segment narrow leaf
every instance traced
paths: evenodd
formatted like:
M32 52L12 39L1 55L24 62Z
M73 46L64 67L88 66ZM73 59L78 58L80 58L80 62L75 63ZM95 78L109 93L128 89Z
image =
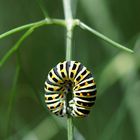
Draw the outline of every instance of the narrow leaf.
M26 32L25 33L17 42L4 56L0 61L0 67L2 67L2 66L10 56L12 56L13 53L15 53L23 41L33 32L34 28L31 28Z
M88 26L82 22L80 22L79 25L82 29L86 30L92 33L101 39L105 41L113 46L128 52L133 53L134 51L128 48L127 48L124 46L114 41L102 34Z
M1 39L15 33L26 29L29 28L33 27L34 26L38 27L44 25L46 22L46 20L43 20L36 22L24 25L10 30L0 35L0 39Z

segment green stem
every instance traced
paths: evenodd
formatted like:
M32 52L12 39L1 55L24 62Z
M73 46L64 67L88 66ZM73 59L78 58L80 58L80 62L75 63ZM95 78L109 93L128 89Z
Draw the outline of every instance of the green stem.
M72 38L72 32L71 31L67 31L66 44L66 60L68 61L72 59L72 40L71 42Z
M73 21L71 7L71 0L63 0L64 13L66 22L66 27L67 31L66 36L66 60L68 61L72 59L72 39L73 31L72 33L73 27ZM72 117L69 113L67 116L67 127L68 135L67 133L68 137L68 140L73 140L73 122ZM67 105L69 101L69 100L68 98L67 101Z
M24 25L16 28L8 31L0 35L0 39L1 39L15 33L26 29L30 28L34 26L36 26L37 29L39 27L48 24L46 25L50 24L54 24L58 25L65 26L65 21L60 19L52 19L46 18L46 19L36 22Z
M127 48L124 46L112 40L100 33L88 26L82 22L79 22L79 26L83 29L84 29L94 34L98 37L105 41L113 46L121 49L128 52L133 53L134 51L128 48Z
M67 128L68 134L67 132L68 138L68 140L73 140L73 120L71 116L69 115L67 118Z
M71 6L70 0L63 0L64 10L65 17L66 23L67 32L66 35L66 60L71 60L72 54L71 56L72 50L72 34L73 22L71 8L70 4Z
M70 41L72 37L72 30L76 25L81 27L81 28L86 30L92 33L103 40L115 47L116 47L128 52L133 53L134 51L114 41L107 37L95 30L88 26L84 23L77 19L73 19L72 17L72 13L70 12L64 12L65 14L66 22L62 19L53 19L47 18L43 20L36 22L24 25L8 31L0 35L0 39L1 39L17 32L30 28L34 26L37 28L44 25L48 25L53 24L62 26L67 27L67 44L71 44L71 41ZM70 60L72 50L71 52L71 45L65 45L70 47L66 48L67 52L68 60ZM70 5L65 4L65 1L70 1L68 0L63 0L65 5L64 7L64 11L70 11Z
M33 32L34 28L31 28L26 32L25 33L17 42L4 56L1 60L0 63L0 67L2 67L2 66L11 55L16 52L20 45L25 39L26 38Z
M15 52L16 52L20 45L26 37L30 35L34 30L35 29L46 24L58 24L64 26L66 26L65 20L57 19L49 19L45 18L47 19L41 21L29 24L16 28L5 33L1 35L0 34L0 39L5 37L14 33L22 30L27 28L31 28L27 30L29 31L25 32L25 33L17 42L4 56L0 61L0 67L2 67L2 66L11 55Z
M42 24L45 24L44 20L41 21L35 22L34 23L26 24L26 25L21 26L11 30L10 30L0 35L0 39L1 39L15 33L32 27L32 26L39 25L41 26ZM40 25L41 24L41 25Z

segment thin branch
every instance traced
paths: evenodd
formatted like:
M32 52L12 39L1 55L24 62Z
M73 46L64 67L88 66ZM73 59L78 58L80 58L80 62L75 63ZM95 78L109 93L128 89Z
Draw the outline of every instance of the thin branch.
M69 43L69 41L72 36L72 31L71 31L76 25L81 27L83 29L88 31L92 33L103 40L115 47L116 47L128 52L133 53L134 51L114 41L102 34L88 26L84 23L77 19L73 19L69 17L73 17L71 16L73 15L68 12L69 13L65 14L66 20L67 18L66 22L62 19L51 19L47 18L43 20L36 22L24 25L8 31L0 35L0 39L1 39L17 32L30 28L34 26L36 26L36 28L40 27L40 26L52 24L64 26L65 27L66 25L67 29L67 39L69 39L65 42L68 42L69 45L71 43L71 40ZM70 59L71 53L70 55L71 49L71 47L69 47L67 52ZM70 8L68 5L66 9L70 9ZM62 0L64 1L66 0ZM67 44L66 46L68 46Z
M16 52L22 42L33 32L34 28L31 28L26 32L25 33L17 42L4 56L1 60L0 63L0 67L2 67L2 66L11 55Z
M79 26L83 29L88 31L92 33L98 37L105 41L113 46L128 52L133 53L134 51L128 48L127 48L124 46L114 41L107 37L95 30L88 26L84 23L79 21Z
M66 25L64 20L60 19L52 19L46 18L46 19L36 22L27 24L16 28L10 30L0 35L0 39L1 39L15 33L26 29L30 28L34 26L36 26L37 29L39 27L48 24L46 25L52 24L64 26Z
M4 33L0 35L0 39L1 39L15 33L21 31L32 27L36 25L40 26L39 25L41 26L41 25L45 24L45 20L41 20L43 21L40 21L28 24L15 28Z

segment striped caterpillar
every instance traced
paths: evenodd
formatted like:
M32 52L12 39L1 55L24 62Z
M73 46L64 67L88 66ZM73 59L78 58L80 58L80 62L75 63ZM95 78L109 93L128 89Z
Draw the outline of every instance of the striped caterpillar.
M88 115L89 114L92 107L95 103L96 97L96 84L92 75L88 69L79 62L73 61L64 61L63 63L59 63L49 72L46 82L45 80L45 85L44 90L45 88L45 102L46 104L48 109L53 113L57 115L62 117L68 114L72 115L74 117L84 117Z

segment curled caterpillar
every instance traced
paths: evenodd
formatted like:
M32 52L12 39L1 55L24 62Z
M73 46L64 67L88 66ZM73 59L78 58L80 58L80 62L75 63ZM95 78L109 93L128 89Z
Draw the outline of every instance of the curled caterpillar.
M49 110L53 113L57 115L62 117L68 114L72 115L74 117L84 117L88 115L92 107L95 103L97 90L96 89L96 84L92 75L88 69L79 62L73 61L65 61L62 63L60 63L55 66L49 73L46 81L45 82L45 88L44 86L45 92L45 102Z

